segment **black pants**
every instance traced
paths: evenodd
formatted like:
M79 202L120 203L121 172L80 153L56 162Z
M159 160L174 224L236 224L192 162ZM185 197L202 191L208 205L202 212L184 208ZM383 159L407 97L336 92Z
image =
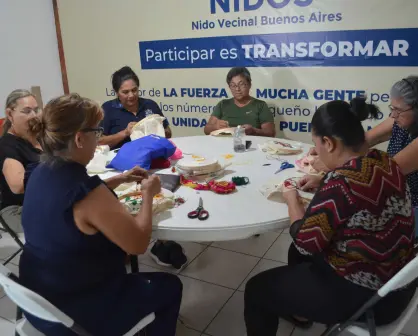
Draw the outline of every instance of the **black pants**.
M245 319L248 336L276 336L279 321L279 317L294 316L302 317L321 324L330 325L344 321L351 317L375 292L355 284L338 276L329 268L320 266L310 258L302 256L292 244L289 250L288 265L265 271L255 276L247 283L245 291ZM390 294L377 305L375 311L376 325L389 324L397 319L408 304L415 292L415 287L410 285L410 288Z

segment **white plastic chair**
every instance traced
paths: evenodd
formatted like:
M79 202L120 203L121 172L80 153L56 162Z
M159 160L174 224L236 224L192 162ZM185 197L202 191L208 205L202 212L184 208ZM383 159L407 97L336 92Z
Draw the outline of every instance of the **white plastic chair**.
M332 326L325 331L321 336L335 336L343 333L345 334L360 336L398 336L413 314L417 311L418 299L418 291L416 291L414 296L401 316L394 322L386 326L376 327L374 323L374 318L372 310L373 306L388 294L402 288L411 283L418 278L418 256L411 261L389 281L370 299L347 321L341 324ZM357 322L359 318L364 315L367 315L367 323L361 323Z
M82 336L93 336L72 320L72 319L44 298L32 291L20 285L11 278L12 273L4 266L0 264L0 284L9 298L17 305L25 311L41 319L48 321L62 324L73 331L76 334ZM17 333L22 336L46 336L38 331L23 317L21 320L17 321L16 328ZM128 332L124 336L134 336L148 325L153 322L155 318L155 314L151 313L143 319Z

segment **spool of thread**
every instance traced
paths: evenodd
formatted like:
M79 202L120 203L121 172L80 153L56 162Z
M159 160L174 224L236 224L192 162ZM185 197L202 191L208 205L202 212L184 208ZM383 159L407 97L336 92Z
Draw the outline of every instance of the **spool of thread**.
M241 177L235 176L237 177L233 177L232 180L233 183L238 186L243 186L249 184L249 182L250 182L248 177Z

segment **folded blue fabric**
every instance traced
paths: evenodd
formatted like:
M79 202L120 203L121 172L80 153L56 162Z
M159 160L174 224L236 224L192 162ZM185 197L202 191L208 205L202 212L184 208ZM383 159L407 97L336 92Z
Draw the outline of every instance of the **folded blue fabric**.
M162 158L166 159L170 157L174 154L176 148L168 139L155 135L150 135L127 143L122 146L115 157L107 166L107 168L112 168L121 171L129 170L136 166L149 170L153 159Z

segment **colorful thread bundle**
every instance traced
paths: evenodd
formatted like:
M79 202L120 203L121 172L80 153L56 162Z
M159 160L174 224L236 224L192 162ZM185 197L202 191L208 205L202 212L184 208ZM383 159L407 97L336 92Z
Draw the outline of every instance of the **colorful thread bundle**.
M184 176L181 176L181 184L184 186L189 187L196 190L210 190L218 194L228 194L233 192L237 189L235 183L226 181L221 181L217 182L213 180L207 183L205 183L201 184L191 180L185 179Z

